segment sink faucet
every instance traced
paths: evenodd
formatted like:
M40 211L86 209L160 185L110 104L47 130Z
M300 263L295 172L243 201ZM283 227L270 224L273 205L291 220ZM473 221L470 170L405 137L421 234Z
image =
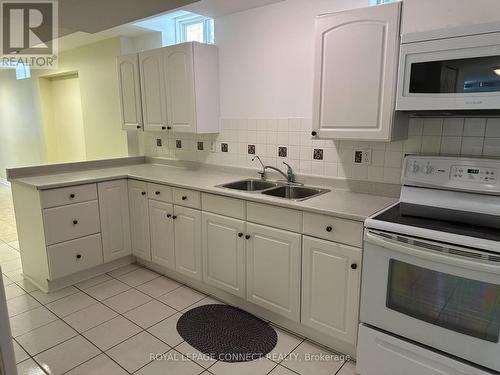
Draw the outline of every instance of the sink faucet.
M295 183L295 176L292 168L288 163L284 162L282 163L287 166L287 173L285 173L279 169L275 167L271 166L265 166L259 156L255 156L252 160L253 162L256 158L259 161L262 166L262 171L257 173L259 173L260 174L262 179L266 179L266 171L267 169L271 169L281 174L285 179L288 183Z

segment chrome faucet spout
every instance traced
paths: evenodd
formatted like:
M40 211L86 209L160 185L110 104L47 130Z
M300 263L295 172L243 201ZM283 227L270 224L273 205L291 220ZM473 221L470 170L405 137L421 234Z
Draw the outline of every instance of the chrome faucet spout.
M265 179L266 166L263 163L260 157L256 155L252 159L252 163L256 158L259 161L262 167L262 171L261 172L257 172L261 175L261 179Z

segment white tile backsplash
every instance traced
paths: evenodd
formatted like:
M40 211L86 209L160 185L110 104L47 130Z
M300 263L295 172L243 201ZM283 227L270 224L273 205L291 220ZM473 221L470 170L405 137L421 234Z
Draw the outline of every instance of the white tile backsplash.
M261 156L265 164L282 167L282 162L286 161L298 172L304 174L356 179L370 181L393 183L400 183L402 160L405 154L433 154L500 157L500 119L496 118L410 118L408 140L385 143L381 142L320 140L311 138L311 118L273 118L269 119L239 118L221 119L221 133L212 135L174 134L146 133L147 156L154 156L215 164L246 167L258 169L259 165L251 161L254 155L248 153L248 145L255 145L255 155ZM372 165L358 165L354 163L354 149L372 149ZM323 149L323 160L313 160L313 149ZM278 147L287 147L287 157L278 156ZM198 141L204 142L204 151L197 150ZM229 152L222 152L222 143L227 143ZM176 148L176 140L182 140L182 148ZM163 146L157 147L156 138L161 138ZM210 151L211 143L215 144L215 152Z

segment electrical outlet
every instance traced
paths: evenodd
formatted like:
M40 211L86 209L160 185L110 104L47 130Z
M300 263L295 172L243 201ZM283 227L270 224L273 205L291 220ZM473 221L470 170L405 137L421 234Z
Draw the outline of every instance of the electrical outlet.
M156 141L156 146L158 147L162 147L162 140L161 138L157 138Z
M362 149L360 150L355 150L354 153L354 163L357 164L371 165L372 161L372 150L370 149Z

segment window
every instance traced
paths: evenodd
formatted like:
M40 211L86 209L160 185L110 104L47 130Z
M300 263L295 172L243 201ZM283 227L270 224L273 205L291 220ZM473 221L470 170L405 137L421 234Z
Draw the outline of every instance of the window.
M15 69L16 77L18 80L30 78L31 76L30 71L30 67L27 65L22 63L18 63L6 61L0 61L0 69L4 68L9 69Z
M190 14L186 15L180 16L175 19L176 29L176 43L195 41L202 43L213 44L214 42L214 20L210 18L197 15Z

